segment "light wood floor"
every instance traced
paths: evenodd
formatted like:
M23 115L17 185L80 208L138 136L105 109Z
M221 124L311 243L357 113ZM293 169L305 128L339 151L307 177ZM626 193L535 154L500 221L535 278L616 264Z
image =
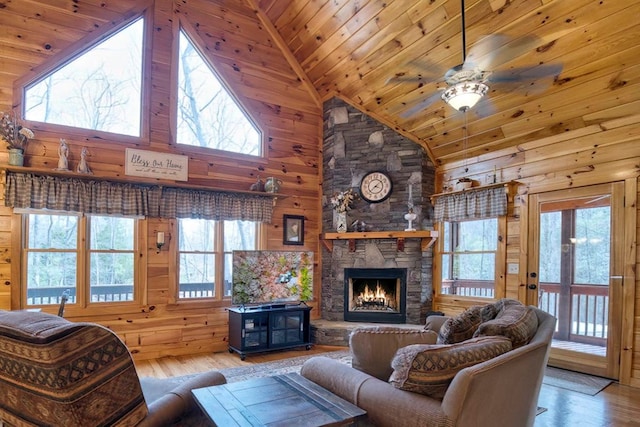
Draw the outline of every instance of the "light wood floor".
M543 384L538 404L548 410L536 417L535 427L599 427L640 426L640 389L613 383L595 396L588 395ZM163 358L136 362L136 367L140 376L148 376L163 378L218 369L249 365L299 356L344 349L344 347L314 346L308 351L304 349L249 355L242 362L237 354L231 354L227 352Z

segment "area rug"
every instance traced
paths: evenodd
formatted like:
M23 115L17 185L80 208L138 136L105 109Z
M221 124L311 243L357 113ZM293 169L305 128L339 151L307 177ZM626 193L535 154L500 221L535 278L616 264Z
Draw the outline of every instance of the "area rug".
M322 356L331 358L346 364L351 364L351 355L348 349L329 352L312 354L274 361L218 370L225 376L227 383L230 383L268 376L278 375L295 372L299 373L303 363L310 358L316 356ZM143 377L140 382L144 384L143 390L146 402L152 402L156 399L175 387L199 374L190 374L188 375L178 376L166 379L159 379L151 377Z
M547 366L543 380L543 384L557 387L593 396L595 395L612 383L612 380L605 378L588 375L567 370L550 367Z
M317 356L328 357L339 361L346 364L351 364L351 355L349 350L340 350L316 354L300 356L276 361L231 368L226 368L218 371L223 374L229 383L267 376L272 376L295 372L299 373L303 363L312 357Z

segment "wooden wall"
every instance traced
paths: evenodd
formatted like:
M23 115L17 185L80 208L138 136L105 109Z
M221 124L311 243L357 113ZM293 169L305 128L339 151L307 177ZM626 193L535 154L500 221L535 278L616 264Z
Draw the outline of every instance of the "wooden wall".
M88 132L78 133L72 129L53 130L44 125L31 125L36 136L27 149L25 167L40 170L50 170L56 167L59 138L65 138L71 149L70 168L76 168L82 146L89 149L89 165L96 176L141 182L140 178L124 176L124 149L130 147L189 156L189 185L246 191L257 179L272 176L284 181L274 210L273 223L266 226L266 249L313 250L316 254L316 269L319 265L320 161L319 157L322 129L322 109L317 95L296 72L296 68L280 50L278 41L252 8L240 1L210 0L132 2L128 0L114 0L107 3L96 0L54 5L49 2L10 2L1 14L13 13L15 22L24 22L23 31L13 30L1 36L0 112L19 108L19 86L50 66L53 61L87 45L91 40L148 6L151 23L149 34L153 48L145 79L153 88L146 102L145 118L150 132L139 140L104 140ZM97 321L120 334L137 358L152 358L164 355L226 350L228 330L225 304L171 304L170 284L175 278L175 245L169 244L169 250L156 253L153 241L158 230L175 235L175 221L147 219L148 242L139 255L145 259L147 281L146 304L127 311L111 308L98 309L89 317L68 306L66 318ZM177 147L173 141L174 129L172 115L175 92L177 33L180 24L190 31L196 41L265 133L266 157L259 159L237 156L214 155L196 148ZM15 289L19 288L19 260L11 257L13 223L20 218L3 205L0 210L0 309L18 308ZM282 243L282 214L304 215L305 219L305 246L285 247ZM4 149L0 154L0 164L6 164L8 157ZM319 279L315 279L315 295L319 292Z
M516 181L520 184L513 199L507 226L507 247L504 265L514 263L519 265L519 274L506 274L504 294L508 297L526 301L531 300L526 290L527 252L528 238L526 215L529 194L615 182L625 182L625 236L614 236L618 243L624 243L624 302L616 308L623 317L622 331L614 331L621 334L622 346L620 372L620 381L637 387L640 386L640 279L636 274L640 259L637 244L640 238L637 182L640 166L640 116L633 104L625 104L589 114L584 114L581 118L588 126L530 140L515 147L496 151L469 158L466 162L448 163L438 168L437 174L438 188L454 183L459 177L469 176L483 183L485 175L496 169L499 181ZM434 299L434 306L453 311L461 309L471 303L446 296ZM638 93L637 87L622 88L617 96L623 97Z

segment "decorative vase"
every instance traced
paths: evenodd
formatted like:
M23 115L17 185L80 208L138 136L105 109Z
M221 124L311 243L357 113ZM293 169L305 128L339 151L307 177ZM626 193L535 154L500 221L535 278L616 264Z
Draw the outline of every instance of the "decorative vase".
M264 188L266 192L275 193L279 192L281 186L283 182L279 179L273 177L269 177L268 179L267 177L265 184L264 183Z
M336 230L338 233L342 233L347 232L347 217L346 212L336 212L335 225L336 223Z
M9 165L18 166L23 166L24 162L24 159L23 150L18 148L12 148L8 150L9 154L8 163Z

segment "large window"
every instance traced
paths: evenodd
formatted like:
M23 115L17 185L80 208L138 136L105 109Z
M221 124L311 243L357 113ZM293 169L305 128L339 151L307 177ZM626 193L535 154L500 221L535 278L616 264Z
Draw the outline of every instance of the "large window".
M178 299L189 299L212 298L218 299L231 296L232 250L251 250L256 249L258 223L246 221L219 221L196 219L178 219L179 245L179 272Z
M87 50L26 88L25 93L25 119L86 129L102 131L137 137L141 135L142 76L144 20L140 18L100 43Z
M183 31L180 31L178 104L177 113L177 143L209 148L250 155L260 155L262 140L260 132L214 72Z
M498 219L490 219L456 222L443 222L443 237L441 293L447 295L455 295L493 298L495 285L496 255L498 240Z
M59 303L62 293L68 289L70 294L68 303L84 307L96 303L113 303L134 301L136 297L136 273L137 269L135 251L136 246L137 220L132 218L101 216L86 216L74 214L27 213L23 215L25 235L23 246L23 253L25 269L23 282L26 287L26 306L55 305Z

